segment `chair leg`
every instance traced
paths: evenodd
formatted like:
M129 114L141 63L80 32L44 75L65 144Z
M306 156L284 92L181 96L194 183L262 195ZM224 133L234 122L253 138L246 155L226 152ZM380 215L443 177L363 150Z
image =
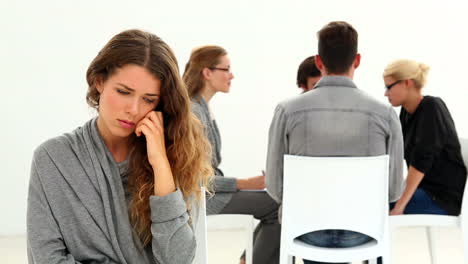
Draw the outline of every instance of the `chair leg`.
M435 244L435 235L434 228L428 227L426 227L426 231L428 240L429 250L431 261L432 264L438 264L438 256L436 251L437 251Z
M280 247L280 257L279 264L291 264L293 263L292 258L292 256L289 256L285 249L282 247Z
M461 228L462 235L463 251L464 263L467 264L468 264L468 228L467 228L462 225Z
M246 224L246 264L252 264L253 262L253 242L254 222L254 218L252 217Z

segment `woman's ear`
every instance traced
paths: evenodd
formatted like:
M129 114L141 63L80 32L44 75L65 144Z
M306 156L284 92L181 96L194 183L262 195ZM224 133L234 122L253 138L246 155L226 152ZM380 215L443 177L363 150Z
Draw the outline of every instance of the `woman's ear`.
M104 87L102 79L98 78L96 78L95 84L94 84L96 88L100 95L103 91Z
M211 77L212 73L210 69L206 67L204 69L203 67L202 74L202 75L205 80L209 80Z
M407 80L408 82L408 86L409 86L416 89L416 90L420 90L420 87L418 87L415 81L413 80L415 79L411 79Z

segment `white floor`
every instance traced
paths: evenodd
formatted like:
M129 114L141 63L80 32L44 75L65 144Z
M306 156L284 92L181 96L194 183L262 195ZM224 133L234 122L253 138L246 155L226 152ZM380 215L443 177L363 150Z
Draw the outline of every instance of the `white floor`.
M421 228L401 228L395 233L392 250L393 260L393 264L430 264L429 255L425 234ZM211 231L208 233L209 253L209 264L237 264L240 255L243 249L243 243L244 239L240 231L235 229L224 231ZM439 257L443 260L441 263L446 264L459 264L463 263L462 241L459 230L450 228L439 228L436 234ZM0 237L0 264L22 264L27 263L25 236L12 236L10 237ZM299 260L298 264L302 264Z

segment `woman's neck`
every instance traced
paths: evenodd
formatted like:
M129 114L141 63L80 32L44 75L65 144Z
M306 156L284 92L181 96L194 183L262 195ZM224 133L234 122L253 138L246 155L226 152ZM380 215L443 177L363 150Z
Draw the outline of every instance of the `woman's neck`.
M116 162L121 162L127 159L129 151L129 146L128 141L129 137L124 138L115 136L111 134L111 133L107 128L98 117L97 124L98 131L102 138L105 144L115 161Z
M200 95L208 104L209 102L216 93L216 91L210 87L206 85L201 89Z
M414 92L416 93L411 93L408 97L408 98L402 105L404 109L408 112L412 114L415 112L423 98L424 98L422 94L419 92Z

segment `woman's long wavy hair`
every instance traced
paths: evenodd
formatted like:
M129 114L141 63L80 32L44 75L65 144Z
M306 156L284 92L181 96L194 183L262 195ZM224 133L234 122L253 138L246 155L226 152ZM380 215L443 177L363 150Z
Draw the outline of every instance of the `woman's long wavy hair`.
M203 88L205 84L205 80L203 78L202 72L204 68L209 68L214 67L220 63L220 58L225 55L228 55L225 49L221 47L212 45L208 45L206 46L202 46L197 48L192 51L190 58L185 67L183 78L189 92L189 95L191 98L199 94Z
M89 106L99 109L99 93L95 85L104 82L119 68L129 64L139 65L147 70L161 81L161 100L156 108L163 113L164 123L164 131L166 151L176 185L182 192L189 209L192 197L200 198L201 186L207 186L213 174L211 164L211 147L204 134L202 125L191 111L190 101L187 89L181 79L176 59L170 47L157 36L140 30L127 30L116 35L108 42L91 63L87 71L87 81L89 86L86 98ZM152 242L149 197L154 194L154 174L148 160L145 137L136 137L133 133L130 137L131 144L129 158L129 188L131 195L129 210L130 221L145 246Z

